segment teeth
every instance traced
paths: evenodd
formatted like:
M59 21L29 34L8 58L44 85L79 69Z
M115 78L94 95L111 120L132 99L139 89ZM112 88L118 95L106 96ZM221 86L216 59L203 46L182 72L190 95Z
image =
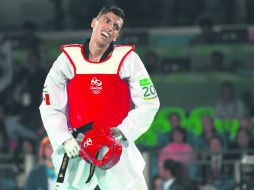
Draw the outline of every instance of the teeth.
M102 31L102 35L103 35L107 38L111 37L110 36L110 34L104 31Z

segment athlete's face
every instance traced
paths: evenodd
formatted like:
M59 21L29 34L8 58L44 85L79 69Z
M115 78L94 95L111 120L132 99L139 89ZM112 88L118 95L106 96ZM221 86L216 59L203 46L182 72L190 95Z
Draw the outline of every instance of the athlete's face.
M98 44L102 46L109 45L109 44L117 39L119 35L119 33L123 24L123 19L120 17L111 12L109 12L102 15L98 18L94 18L92 21L91 26L93 29L92 37Z

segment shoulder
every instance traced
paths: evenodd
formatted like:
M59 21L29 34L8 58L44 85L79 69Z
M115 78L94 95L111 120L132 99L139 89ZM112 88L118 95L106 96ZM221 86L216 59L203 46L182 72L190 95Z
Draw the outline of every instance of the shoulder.
M143 63L139 56L134 50L135 50L135 46L133 45L117 45L116 48L121 51L120 49L124 48L128 48L129 49L125 50L126 52L125 56L123 58L123 64L122 64L124 68L130 69L131 71L143 69Z
M193 150L193 148L190 144L186 143L184 145L186 146L184 146L186 150Z
M136 46L134 45L119 44L115 45L114 46L114 51L125 51L128 56L134 53L135 55L134 49L135 51Z
M161 149L162 152L167 151L172 149L172 143L170 143L166 145Z
M63 52L65 48L74 47L81 47L84 45L80 44L63 44L62 46L61 44L61 49Z
M132 44L118 44L114 45L114 48L132 48L130 49L135 50L136 46Z
M46 171L46 167L43 165L38 165L37 167L32 170L31 169L31 174L36 174Z
M38 181L38 179L41 179L42 177L42 176L46 175L46 170L45 166L41 165L38 166L30 171L30 172L28 176L27 181L31 182L29 183L34 183Z

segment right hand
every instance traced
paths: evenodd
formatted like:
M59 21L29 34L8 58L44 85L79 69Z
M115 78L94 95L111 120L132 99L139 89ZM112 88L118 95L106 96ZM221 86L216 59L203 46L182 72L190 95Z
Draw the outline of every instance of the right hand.
M69 139L64 142L63 145L66 153L69 158L73 158L78 156L80 151L80 146L77 141L74 137L73 137Z

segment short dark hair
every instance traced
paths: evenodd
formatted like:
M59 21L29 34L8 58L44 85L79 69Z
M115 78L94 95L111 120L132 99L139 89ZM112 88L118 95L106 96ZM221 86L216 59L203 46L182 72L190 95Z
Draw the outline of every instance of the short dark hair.
M102 8L97 16L97 20L99 18L103 15L109 12L111 12L123 19L123 22L125 18L125 14L124 12L120 7L116 6L103 6L103 8Z
M179 162L169 159L168 159L164 161L163 165L164 169L169 170L170 170L173 176L176 177L178 166L179 168Z

